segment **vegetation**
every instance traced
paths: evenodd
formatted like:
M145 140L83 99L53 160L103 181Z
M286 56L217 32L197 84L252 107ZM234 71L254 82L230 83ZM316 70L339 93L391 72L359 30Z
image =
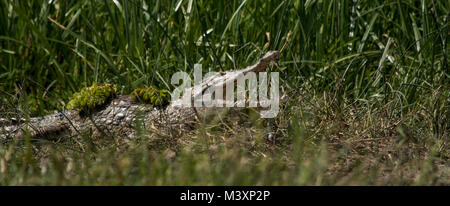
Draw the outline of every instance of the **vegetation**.
M150 85L171 91L170 76L181 70L191 74L195 63L201 63L205 71L223 71L237 69L252 64L268 50L281 50L280 64L273 66L272 71L280 72L280 89L288 97L276 119L263 121L249 111L204 123L190 133L171 132L168 137L139 130L139 137L125 144L112 140L97 142L88 138L58 142L34 141L6 141L0 145L0 185L265 185L450 185L449 138L450 92L449 69L449 1L426 0L364 1L338 0L323 1L311 0L284 0L280 1L242 0L219 1L187 0L47 1L0 0L0 113L0 117L27 117L43 115L62 110L74 92L95 82L102 82L117 85L117 94L128 94L135 89Z
M157 106L159 106L167 104L170 100L170 94L168 90L159 90L155 87L153 86L149 86L151 87L141 88L136 88L131 94L131 98L141 102L151 104Z
M93 83L92 86L81 89L81 91L75 93L71 98L67 105L67 109L80 109L81 112L87 112L85 113L91 112L98 108L106 103L114 97L116 92L116 88L110 84L101 84Z

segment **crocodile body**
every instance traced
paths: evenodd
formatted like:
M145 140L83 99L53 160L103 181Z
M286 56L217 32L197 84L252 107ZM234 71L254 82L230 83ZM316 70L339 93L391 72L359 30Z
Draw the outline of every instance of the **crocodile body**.
M148 104L137 103L128 96L121 96L114 99L102 109L90 115L80 115L79 111L75 110L69 110L55 114L52 114L41 117L34 117L17 124L5 125L2 129L2 138L21 138L28 133L32 138L38 138L53 139L63 137L72 137L84 134L87 130L93 137L110 136L134 137L136 123L140 122L144 128L149 130L153 129L176 128L185 128L196 120L195 113L192 108L177 109L173 107L169 106L163 109L154 107Z
M0 139L22 138L29 134L33 138L55 139L70 138L85 134L87 131L91 137L116 136L132 138L135 134L137 124L142 124L143 129L158 131L168 131L172 129L190 129L195 123L199 121L199 109L203 115L206 110L215 112L219 110L218 108L199 108L179 106L179 102L172 102L168 105L164 107L155 107L149 104L144 104L136 102L129 96L119 96L112 100L101 108L94 112L88 115L80 115L79 110L68 110L54 114L26 119L15 120L0 118ZM229 81L237 81L238 75L225 79L225 75L218 74L205 80L196 86L192 87L193 91L201 91L202 93L212 87L223 86ZM270 62L278 60L279 55L279 51L270 51L263 56L256 64L235 72L244 74L248 72L259 72L266 68ZM194 93L193 96L202 94Z

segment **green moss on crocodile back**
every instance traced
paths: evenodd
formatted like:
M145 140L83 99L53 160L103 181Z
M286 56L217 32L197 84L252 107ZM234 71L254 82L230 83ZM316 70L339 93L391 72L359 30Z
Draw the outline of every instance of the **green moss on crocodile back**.
M67 105L68 109L80 109L81 112L88 113L103 105L113 98L112 97L116 96L116 91L117 91L116 87L111 84L101 84L93 83L93 86L83 88L81 91L75 93L71 98Z
M168 90L160 89L162 90L160 90L153 86L149 86L151 87L143 88L138 88L136 89L130 94L132 99L145 103L154 105L155 106L159 106L164 105L168 103L170 99L170 95Z

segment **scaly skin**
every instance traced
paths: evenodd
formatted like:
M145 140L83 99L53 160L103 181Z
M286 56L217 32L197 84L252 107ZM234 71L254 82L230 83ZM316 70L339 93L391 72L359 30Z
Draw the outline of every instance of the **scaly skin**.
M135 136L136 124L138 122L142 123L143 128L150 131L167 132L173 129L189 130L199 119L199 112L193 107L189 107L177 106L176 102L172 102L165 107L157 107L147 104L138 103L129 96L119 96L112 100L101 108L87 115L80 115L79 110L69 110L55 114L31 118L27 120L23 119L19 121L9 120L0 117L0 139L22 138L28 134L34 139L48 139L52 140L64 138L71 138L88 133L93 138L109 136L131 138ZM238 75L226 78L222 73L205 80L200 84L193 87L193 91L201 91L201 93L194 93L194 97L201 94L211 87L224 86L229 81L237 81ZM268 51L257 63L242 70L238 70L235 74L251 72L258 72L263 70L268 66L270 62L278 60L280 53L277 51ZM202 108L201 111L209 110L216 112L218 108Z

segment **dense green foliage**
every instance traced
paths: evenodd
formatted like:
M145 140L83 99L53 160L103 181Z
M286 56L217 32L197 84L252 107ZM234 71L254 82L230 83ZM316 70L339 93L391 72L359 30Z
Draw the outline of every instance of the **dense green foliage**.
M169 102L171 97L169 91L167 90L161 89L163 90L159 89L153 86L149 86L151 87L141 88L137 88L130 94L132 99L134 99L141 102L151 104L157 106L165 105Z
M193 72L194 63L202 63L204 70L221 71L242 68L253 63L268 50L281 50L280 63L272 69L280 72L280 87L291 98L274 121L278 138L277 143L268 150L262 134L250 137L258 139L250 147L222 146L242 141L239 137L248 136L249 132L237 131L225 121L218 121L217 125L206 125L195 134L195 146L180 150L173 148L167 152L150 150L154 140L136 140L140 145L118 154L115 146L87 149L83 145L80 152L68 152L65 145L25 145L5 144L0 146L0 184L295 184L450 184L448 160L450 82L449 77L449 1L427 0L359 1L356 6L351 0L285 0L279 1L245 0L213 1L195 0L41 1L0 0L0 116L9 116L11 111L22 116L43 115L62 108L74 92L95 82L116 84L118 94L128 94L136 88L152 85L171 91L175 86L170 84L170 76L178 71ZM374 142L374 138L396 142L388 153L365 151L354 146L364 142ZM330 169L330 165L337 162L342 165L351 164L340 173ZM423 149L426 155L422 158L415 156L419 149L409 146L409 142ZM248 128L259 131L263 129L256 119ZM178 154L175 159L165 158L173 150ZM52 151L52 155L35 155L44 151ZM79 144L68 146L75 151ZM359 156L350 156L356 150ZM326 150L331 145L336 150Z
M116 94L116 89L114 85L108 84L101 84L93 83L92 86L83 88L78 92L74 93L67 105L67 109L78 109L82 112L88 113L93 111L99 107L103 105L113 98Z

